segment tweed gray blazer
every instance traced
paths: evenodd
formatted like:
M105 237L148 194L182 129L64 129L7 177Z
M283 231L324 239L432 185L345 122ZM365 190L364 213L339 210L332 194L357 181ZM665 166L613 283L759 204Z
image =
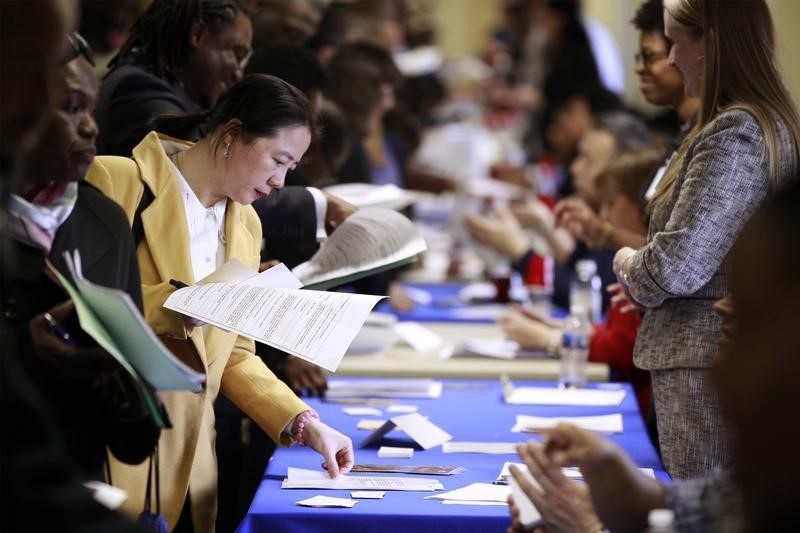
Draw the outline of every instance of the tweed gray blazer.
M754 117L743 110L731 110L722 113L705 126L689 147L675 185L668 200L655 207L651 215L647 245L635 253L630 260L630 283L632 296L647 307L635 344L634 363L643 369L706 368L716 353L721 321L712 310L713 303L727 293L730 270L730 252L742 228L762 203L771 188L763 133ZM791 153L792 145L786 127L781 127L782 153ZM787 158L783 158L780 181L786 181L794 170Z

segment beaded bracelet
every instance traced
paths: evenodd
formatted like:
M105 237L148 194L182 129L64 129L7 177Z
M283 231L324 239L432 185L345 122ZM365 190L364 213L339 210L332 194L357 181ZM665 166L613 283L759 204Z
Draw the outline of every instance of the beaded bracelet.
M320 419L319 415L314 410L307 410L297 416L295 420L294 427L292 432L298 445L303 446L307 445L303 437L303 433L307 422L311 419Z

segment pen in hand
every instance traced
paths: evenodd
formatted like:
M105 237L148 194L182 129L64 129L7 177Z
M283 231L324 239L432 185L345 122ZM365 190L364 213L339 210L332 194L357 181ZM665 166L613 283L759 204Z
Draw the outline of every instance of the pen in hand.
M189 286L185 283L174 279L169 279L169 283L177 289L181 289Z
M48 323L52 331L56 336L67 344L74 346L78 346L75 339L64 326L53 317L49 312L44 312L44 318Z

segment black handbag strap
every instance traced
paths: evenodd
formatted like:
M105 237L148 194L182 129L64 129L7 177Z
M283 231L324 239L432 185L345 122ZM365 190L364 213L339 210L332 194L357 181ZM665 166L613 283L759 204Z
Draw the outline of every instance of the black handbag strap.
M160 501L160 475L159 460L158 445L156 445L154 449L153 453L149 459L146 493L143 512L146 513L151 513L152 507L153 477L155 477L155 514L160 514L161 510Z

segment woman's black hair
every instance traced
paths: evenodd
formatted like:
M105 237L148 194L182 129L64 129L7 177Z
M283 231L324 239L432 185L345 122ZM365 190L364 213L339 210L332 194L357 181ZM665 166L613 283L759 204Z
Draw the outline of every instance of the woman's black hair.
M232 23L239 12L248 13L244 0L154 0L148 9L137 19L128 38L117 54L109 63L109 68L130 62L136 62L158 77L170 81L174 81L178 73L186 64L188 58L192 27L195 22L205 24L213 33L225 25Z
M275 136L281 128L296 126L308 126L313 138L315 132L314 119L306 98L298 89L277 77L260 74L250 74L229 88L218 100L212 109L201 113L161 116L152 121L153 129L171 136L184 139L191 137L193 132L200 128L209 134L220 133L216 130L237 118L241 124L235 128L247 143L257 138Z
M301 90L307 97L312 90L322 90L326 81L326 73L314 54L309 50L301 46L292 44L275 44L260 46L253 54L246 68L246 73L267 74L279 77Z
M663 36L665 30L664 26L663 5L663 0L646 0L638 8L634 17L631 21L635 28L642 32L650 32L655 31Z

